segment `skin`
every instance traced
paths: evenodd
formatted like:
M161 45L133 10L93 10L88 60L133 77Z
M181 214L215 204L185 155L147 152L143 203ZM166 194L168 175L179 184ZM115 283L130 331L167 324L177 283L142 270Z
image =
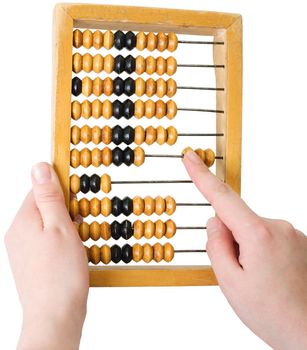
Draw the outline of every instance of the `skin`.
M228 301L242 321L256 334L276 350L300 350L307 349L307 238L286 221L261 218L251 210L239 196L212 174L194 152L188 152L184 157L183 162L194 183L215 209L217 216L209 220L207 226L208 241L207 250L220 286ZM6 244L11 265L23 310L23 324L18 349L78 349L85 315L88 292L88 275L86 254L75 228L66 210L62 192L54 170L44 162L33 167L32 176L33 188L26 198L6 236Z

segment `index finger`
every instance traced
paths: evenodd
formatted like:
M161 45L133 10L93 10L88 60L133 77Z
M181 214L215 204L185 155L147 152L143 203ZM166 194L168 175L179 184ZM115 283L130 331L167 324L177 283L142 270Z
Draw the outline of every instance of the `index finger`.
M236 239L240 240L240 232L245 232L250 229L251 226L259 220L259 218L233 190L214 175L208 169L196 153L189 151L184 155L183 162L192 180L199 190L211 204L219 217L224 223L233 233Z

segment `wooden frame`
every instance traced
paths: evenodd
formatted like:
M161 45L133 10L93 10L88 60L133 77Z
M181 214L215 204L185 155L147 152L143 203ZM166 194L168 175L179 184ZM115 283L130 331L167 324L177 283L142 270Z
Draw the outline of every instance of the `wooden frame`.
M226 92L224 97L217 93L217 108L225 111L225 118L217 118L217 132L223 132L226 136L225 142L217 141L217 154L224 154L224 161L217 164L217 175L227 183L240 194L241 166L241 128L242 100L242 20L240 15L210 12L134 7L70 4L59 4L55 6L54 17L54 82L53 117L53 137L52 158L53 164L59 176L67 204L69 200L70 138L72 52L72 36L74 27L85 28L94 28L131 30L175 32L185 34L213 35L216 41L223 41L225 45L214 45L214 60L226 62L226 69L216 71L217 86L225 86ZM167 286L216 285L217 281L210 266L121 267L90 267L90 286Z

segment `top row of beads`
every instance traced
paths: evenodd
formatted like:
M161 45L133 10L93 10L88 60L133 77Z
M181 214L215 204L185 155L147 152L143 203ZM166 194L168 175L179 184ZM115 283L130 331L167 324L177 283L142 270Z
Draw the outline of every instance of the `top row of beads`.
M176 34L172 32L167 34L160 32L156 34L154 32L150 32L147 34L143 32L139 32L137 35L130 31L125 33L121 31L117 31L114 33L110 30L103 32L97 30L93 32L87 29L83 32L76 28L73 33L73 46L78 49L82 46L89 50L92 46L96 49L100 49L103 47L108 50L114 47L118 50L121 50L125 48L129 51L136 48L140 51L145 49L152 51L157 50L161 52L165 50L172 52L176 50L178 45L178 39Z

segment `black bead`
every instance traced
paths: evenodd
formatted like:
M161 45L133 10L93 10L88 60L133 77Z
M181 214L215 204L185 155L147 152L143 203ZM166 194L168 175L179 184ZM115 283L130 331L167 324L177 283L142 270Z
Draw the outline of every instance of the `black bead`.
M127 96L131 96L132 95L135 93L135 82L131 77L127 77L129 78L125 79L124 84L124 92Z
M136 36L133 32L129 31L126 34L126 48L129 50L131 50L135 48L136 46Z
M116 240L118 240L122 235L121 224L119 222L115 221L113 222L112 222L110 227L111 231L111 237Z
M95 193L99 192L100 188L100 182L101 182L100 178L97 174L93 174L90 178L90 188L93 193Z
M121 31L116 31L114 35L114 45L117 50L120 50L124 48L126 43L126 38L125 34Z
M121 201L122 207L122 212L125 216L129 216L133 211L133 202L131 198L127 197L126 197Z
M123 56L121 55L119 55L115 57L114 67L114 71L119 74L121 74L125 69L125 60Z
M80 177L80 191L83 193L88 193L90 189L90 179L88 175L84 174Z
M112 161L115 166L120 166L123 162L124 158L124 154L123 150L122 150L118 147L117 147L112 150Z
M121 261L122 257L122 253L121 248L117 245L113 245L111 248L111 258L112 262L117 263L119 263Z
M122 201L121 199L117 197L113 197L111 201L112 203L112 214L117 217L118 216L122 213Z
M133 227L130 221L126 220L121 223L121 234L122 238L126 239L126 240L130 239L133 235Z
M118 125L116 125L116 126L112 128L112 140L114 144L118 145L122 143L123 141L123 129Z
M133 150L129 147L125 148L127 149L124 149L123 154L123 161L125 165L129 166L134 163L134 154Z
M135 134L134 129L130 126L128 126L123 129L123 134L122 138L124 143L128 145L134 142L134 138Z
M132 56L130 55L125 58L125 69L126 73L131 74L135 71L135 58Z
M116 99L113 103L112 110L113 108L113 115L116 119L120 119L124 114L124 105L121 101L117 100Z
M126 263L126 264L130 262L132 259L132 248L129 244L125 244L122 248L122 261Z
M124 92L125 86L125 82L119 77L118 77L114 79L113 84L113 93L118 96L122 95Z
M124 106L123 108L124 110L123 109L123 114L126 119L130 119L134 114L134 103L130 100L128 99L124 101L123 106Z
M82 82L78 77L74 77L72 80L72 94L75 96L77 96L81 94L82 90Z

